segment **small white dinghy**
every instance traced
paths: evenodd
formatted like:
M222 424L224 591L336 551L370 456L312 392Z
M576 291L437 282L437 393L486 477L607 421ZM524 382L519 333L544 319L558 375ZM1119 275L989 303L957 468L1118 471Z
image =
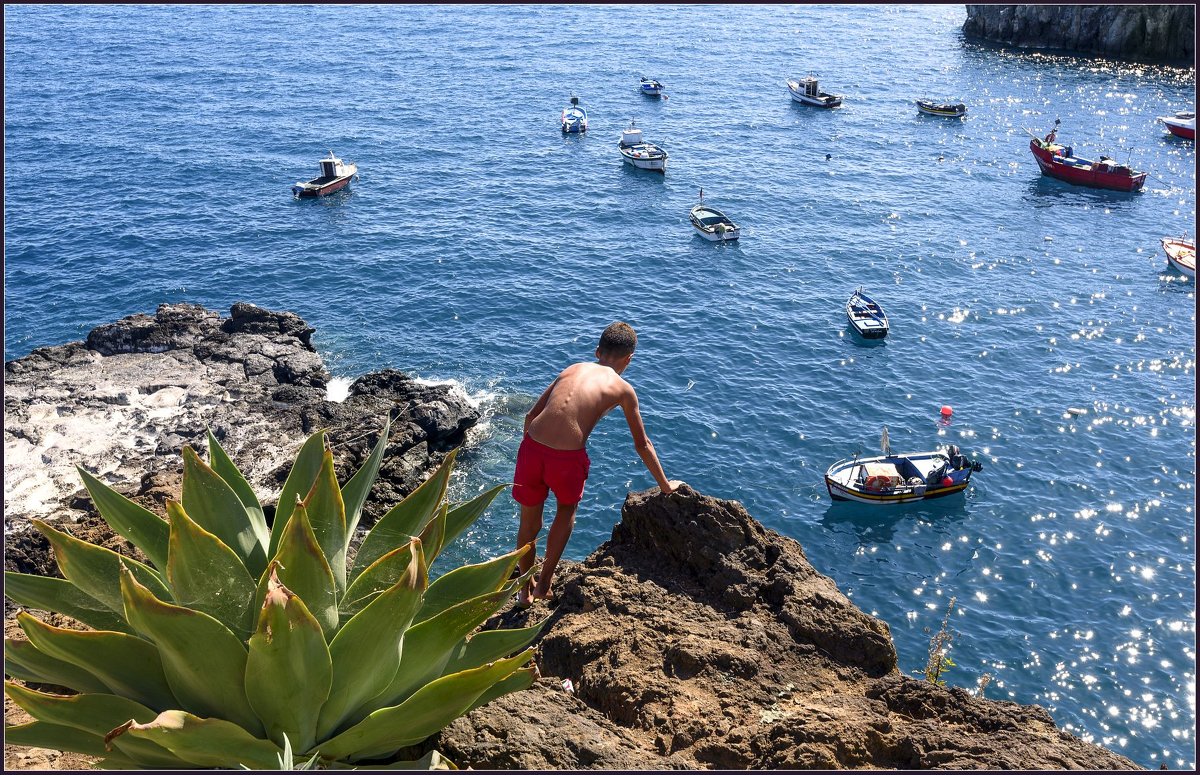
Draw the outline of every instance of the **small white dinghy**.
M642 132L631 120L631 126L623 132L618 144L619 150L624 160L635 167L665 174L668 156L666 151L656 145L643 141Z
M736 240L740 237L740 227L717 209L703 203L703 192L701 188L700 195L701 202L692 208L689 215L690 221L697 232L707 240L722 242Z
M880 305L864 293L860 286L852 295L846 303L846 314L853 329L861 336L866 339L884 339L889 333L889 324L886 315Z
M1167 257L1169 265L1188 277L1195 278L1195 244L1181 239L1162 238L1161 242Z

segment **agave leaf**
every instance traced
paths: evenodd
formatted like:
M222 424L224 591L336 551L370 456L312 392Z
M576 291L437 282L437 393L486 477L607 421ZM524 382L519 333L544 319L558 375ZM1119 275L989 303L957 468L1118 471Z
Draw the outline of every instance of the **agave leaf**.
M263 510L257 497L252 488L221 446L212 432L207 430L210 466L230 487L237 495L244 507L255 529L260 535L265 536L269 534Z
M396 762L379 765L352 765L341 762L333 762L328 765L328 769L384 770L459 770L456 765L434 749L418 760Z
M32 523L50 542L54 550L57 563L64 576L74 585L107 606L119 615L123 615L118 578L118 567L127 566L135 573L139 581L165 598L170 598L170 593L157 572L148 566L107 549L76 538L64 532L57 530L41 520L33 519Z
M103 757L107 754L102 736L86 732L74 727L38 721L34 721L29 723L4 727L4 744L73 752L95 757Z
M156 712L128 698L109 694L85 694L62 696L34 691L10 682L5 682L5 693L18 705L38 721L72 728L104 738L109 729L132 718L154 719ZM155 745L140 741L131 741L132 745L118 745L122 756L135 759L142 767L185 768L188 764Z
M446 524L446 534L443 545L448 546L483 514L497 495L505 489L511 487L511 484L500 484L465 503L457 504L449 509Z
M66 579L5 571L4 576L4 594L17 603L27 607L64 614L94 629L133 633L122 614L118 614L107 606L81 590Z
M98 511L113 530L139 548L156 568L165 569L167 560L168 526L163 519L127 498L93 476L81 467L76 466L81 478Z
M401 648L405 632L421 603L421 597L428 584L427 568L422 560L420 543L413 538L411 550L418 562L410 562L403 576L389 589L378 596L342 627L329 646L334 679L329 699L321 710L317 728L317 739L325 739L366 701L382 692L393 679L401 660Z
M280 538L298 500L310 491L322 464L325 445L325 430L318 430L311 435L302 446L285 482L278 500L275 514L271 529L270 542L267 557L274 558Z
M350 576L351 582L366 568L396 546L407 542L414 536L418 536L429 521L437 515L446 491L457 453L456 449L451 451L435 473L380 519L365 538L356 556L354 568Z
M391 422L390 416L385 419L385 425L376 444L367 460L341 490L342 498L345 505L347 543L353 534L360 520L362 509L378 475L390 432Z
M523 554L530 550L528 544L509 553L481 563L459 567L441 576L431 584L424 597L424 604L414 622L419 623L460 602L498 590L507 580Z
M247 701L244 686L247 650L238 637L216 619L204 613L162 602L136 581L130 572L122 570L121 585L128 620L137 630L153 640L158 648L167 682L180 702L169 707L189 709L201 714L230 720L255 734L262 734L262 725Z
M453 651L443 670L443 675L473 668L510 655L527 647L540 633L551 617L547 616L539 622L527 628L507 630L501 629L484 631L464 639Z
M510 659L498 661L482 667L442 677L423 687L400 705L375 711L363 721L320 745L322 755L330 758L356 760L375 758L393 753L404 746L418 743L435 733L463 713L491 686L511 675L532 658L533 650L529 649Z
M252 629L253 615L252 608L256 586L239 557L217 537L194 522L179 503L167 500L166 509L170 522L170 544L167 573L175 601L180 604L212 616L241 637L248 637Z
M333 573L339 595L346 590L346 555L347 549L346 516L345 509L335 475L332 451L326 450L323 454L322 464L315 481L304 502L312 529Z
M430 520L422 531L419 537L422 543L425 561L427 566L431 566L440 553L444 545L447 510L447 505L443 504L438 510L434 518Z
M81 693L106 693L110 691L105 684L89 672L70 663L47 655L38 650L29 640L5 639L4 656L4 670L6 674L26 681L60 686Z
M88 671L115 693L152 708L173 707L178 703L165 678L158 650L149 642L138 637L117 632L68 630L43 623L25 612L17 614L18 623L29 639L40 652Z
M104 758L92 764L96 769L103 770L134 770L139 769L138 763L125 756L108 753Z
M232 768L239 764L255 769L278 769L280 748L272 743L255 737L237 724L217 718L201 718L180 709L162 712L150 723L127 722L109 732L108 740L117 740L124 735L156 743L182 759L202 767Z
M307 750L314 745L318 712L329 696L332 678L331 660L321 626L306 608L302 600L280 583L278 577L272 572L265 601L260 614L255 634L250 638L245 677L245 690L248 701L263 724L270 739L284 748L286 760L292 739L300 750Z
M254 523L238 495L220 475L201 460L191 446L183 446L184 468L182 494L182 505L192 520L222 541L240 557L250 574L255 577L265 569L267 560L266 552L269 538L264 524L260 526Z
M345 623L374 599L378 594L394 585L404 574L413 558L413 543L410 542L386 554L365 570L357 577L339 603L338 617L341 622Z
M488 689L475 700L466 712L469 712L488 703L504 695L529 688L540 676L537 665L530 665L529 667L518 670L507 678L498 682Z
M304 601L307 609L321 625L328 641L336 633L339 619L334 575L317 540L305 507L301 503L291 514L272 564L277 570L280 582ZM271 567L259 581L255 610L260 610L266 595Z

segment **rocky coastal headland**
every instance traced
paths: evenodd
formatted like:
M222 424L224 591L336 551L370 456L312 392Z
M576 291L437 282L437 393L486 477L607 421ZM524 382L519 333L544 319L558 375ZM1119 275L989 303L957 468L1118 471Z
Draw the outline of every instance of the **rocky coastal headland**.
M435 748L465 769L707 769L711 768L1012 769L1133 770L1134 762L1061 731L1043 708L984 698L902 675L887 624L861 611L808 561L800 544L763 527L738 503L702 494L685 485L668 497L655 490L629 494L611 538L582 562L560 565L554 602L501 612L487 626L521 627L547 618L535 655L542 677L528 690L506 695L460 718L413 753ZM49 550L28 527L29 517L46 518L93 541L128 550L95 514L73 468L77 463L160 513L162 499L179 495L179 448L201 445L210 427L266 503L273 503L298 445L315 427L329 428L341 479L363 461L390 411L393 428L373 502L388 507L419 484L480 418L465 396L445 386L428 386L391 369L359 378L341 403L327 398L329 375L311 345L312 330L297 316L238 304L228 318L193 305L163 305L154 316L138 315L93 330L85 342L45 348L5 365L5 568L55 575ZM5 747L7 768L70 769L90 766L87 757Z
M962 29L965 35L990 42L1024 48L1071 52L1140 61L1171 63L1182 66L1194 66L1195 48L1195 5L1144 5L966 5L967 17Z

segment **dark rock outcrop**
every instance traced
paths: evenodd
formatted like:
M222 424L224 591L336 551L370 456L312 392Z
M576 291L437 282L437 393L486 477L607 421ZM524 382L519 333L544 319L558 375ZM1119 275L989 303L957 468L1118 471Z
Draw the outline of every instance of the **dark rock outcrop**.
M495 622L517 627L551 614L538 646L537 662L543 677L533 690L505 696L454 722L425 746L438 748L459 765L477 768L720 769L1138 769L1131 761L1059 730L1043 708L974 697L961 689L941 687L900 675L887 625L861 611L808 562L799 543L764 528L737 503L701 495L685 485L670 497L653 490L629 495L612 538L581 564L564 564L556 581L557 606L505 611Z
M966 5L967 17L962 29L966 36L1022 48L1055 50L1133 60L1163 62L1194 67L1195 49L1195 5Z

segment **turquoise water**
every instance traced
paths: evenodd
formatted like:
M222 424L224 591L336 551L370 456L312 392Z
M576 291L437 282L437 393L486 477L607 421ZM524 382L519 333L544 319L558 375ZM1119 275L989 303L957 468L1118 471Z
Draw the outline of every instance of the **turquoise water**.
M523 413L561 366L590 357L600 330L615 318L635 325L641 344L628 372L667 473L711 495L740 500L764 525L801 541L810 559L861 607L890 624L905 673L918 672L951 596L956 602L950 683L971 689L988 672L987 697L1044 705L1063 727L1151 767L1195 764L1195 286L1166 268L1160 237L1195 234L1195 145L1170 137L1154 117L1195 106L1195 71L1017 54L964 41L964 7L252 7L9 7L5 8L5 359L84 336L93 326L180 299L227 311L238 300L297 312L318 329L314 343L341 378L392 365L429 380L454 380L479 399L488 417L455 485L462 495L511 476ZM836 459L876 449L883 424L898 451L955 442L986 465L964 498L891 511L832 507L820 477ZM591 437L592 474L567 556L579 560L608 538L626 491L652 485L616 412ZM1129 195L1071 187L1039 176L1024 127L1043 135L1061 117L1060 139L1088 158L1106 153L1150 173L1144 192ZM883 346L865 346L847 331L841 305L859 284L888 310L893 332ZM293 201L289 185L312 177L329 149L361 167L351 191L320 201ZM465 538L459 556L473 560L511 548L516 508L503 500ZM615 142L630 118L671 155L666 176L623 168ZM716 246L693 234L686 216L699 190L744 228L740 243ZM846 105L828 112L792 104L783 80L813 71ZM919 97L960 98L971 106L964 121L921 117L911 102ZM590 132L564 138L557 119L572 93L589 109ZM669 100L639 95L640 75L663 80ZM949 425L938 424L941 405L955 408Z

